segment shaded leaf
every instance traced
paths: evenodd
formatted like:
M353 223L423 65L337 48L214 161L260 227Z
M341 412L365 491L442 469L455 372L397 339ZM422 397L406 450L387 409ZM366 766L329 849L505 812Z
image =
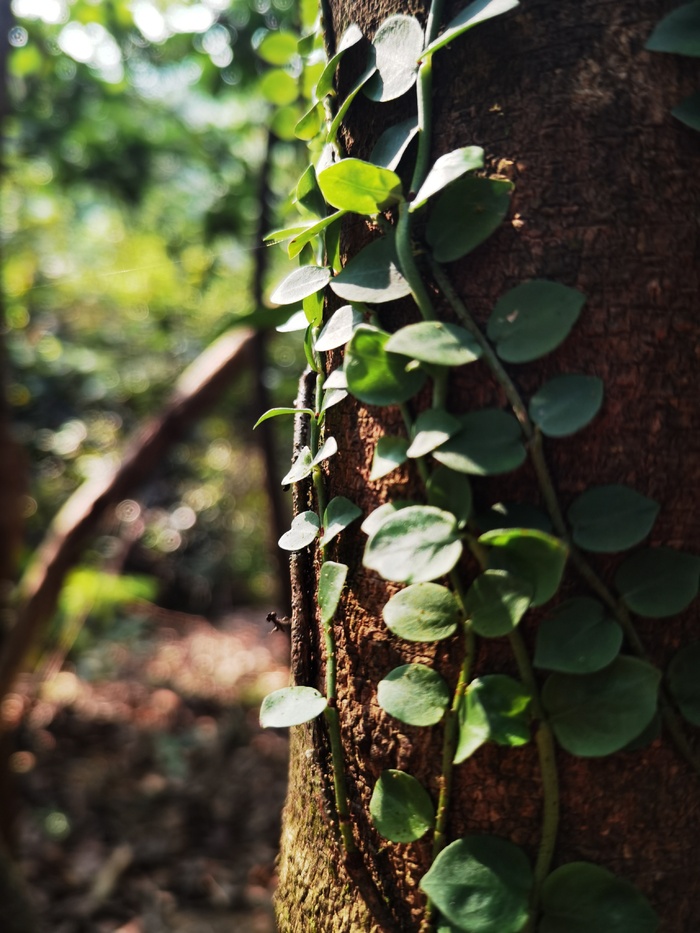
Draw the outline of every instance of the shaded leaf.
M672 53L700 58L700 0L693 1L673 10L658 23L647 42L645 47L652 51Z
M454 434L461 429L461 423L456 417L441 409L431 408L419 414L413 426L413 437L406 453L409 458L415 458L424 456L447 441Z
M526 744L530 739L530 712L531 696L521 683L504 674L486 675L471 682L459 709L459 737L454 761L457 765L465 760L487 741L506 746L515 747Z
M563 437L571 435L586 426L593 419L600 409L603 398L603 382L597 377L574 374L565 374L554 378L545 383L535 394L530 401L529 412L532 421L537 424L544 435L551 437Z
M359 92L376 71L376 68L373 53L366 68L353 85L344 101L338 109L329 128L326 138L326 142L332 144L336 139L338 131L351 104Z
M483 167L483 150L479 147L471 146L454 150L438 158L433 165L422 185L409 206L409 211L415 211L427 203L428 199L461 177L466 173Z
M466 475L454 471L444 466L439 466L432 473L428 480L426 487L429 504L454 514L457 520L459 527L463 527L469 520L472 510L472 492L470 483Z
M379 438L375 447L369 478L370 482L376 480L391 472L407 460L408 439L400 437L391 437L386 435Z
M585 302L585 297L578 291L558 283L545 280L533 280L516 286L499 299L487 324L487 335L494 344L498 354L504 361L516 363L527 362L540 358L553 350L566 338L577 319Z
M526 456L520 425L515 417L498 409L486 409L459 416L463 428L432 454L440 463L458 472L479 475L493 475L511 471L522 464Z
M381 134L370 155L369 161L395 171L411 141L418 134L418 126L416 117L412 117L388 128Z
M325 561L321 568L318 587L318 603L322 624L328 624L334 616L338 606L349 568L345 564L332 561Z
M686 98L671 111L672 115L692 129L700 131L700 92Z
M363 557L363 565L376 571L386 579L398 582L414 583L430 581L449 573L460 558L462 551L462 544L457 532L456 521L453 515L430 506L408 506L385 519L368 540Z
M539 530L549 534L553 531L550 519L542 510L528 503L499 502L494 504L488 511L478 513L477 518L478 527L484 532L498 529L513 528L529 528Z
M457 325L431 320L405 326L392 334L387 348L392 351L420 361L446 366L457 366L473 362L481 356L481 348L469 332Z
M336 70L339 62L346 51L358 43L364 38L360 27L356 24L352 22L345 31L338 44L336 52L328 62L323 71L318 81L316 88L316 96L320 99L333 92L333 84Z
M450 702L450 691L444 679L433 669L423 664L414 663L395 668L378 684L377 696L380 707L394 717L407 724L417 726L430 726L440 722Z
M347 383L347 387L351 394L366 404L379 405L399 404L406 401L418 392L425 380L425 373L419 370L406 371L406 362L403 357L388 352L384 349L390 335L374 327L362 324L356 329L346 349L344 367Z
M351 259L338 275L331 280L331 289L342 299L353 302L381 303L394 300L410 294L410 287L398 268L393 240L393 235L387 235L370 243Z
M491 555L492 561L530 584L533 589L532 606L540 606L554 596L559 587L568 555L568 550L563 541L549 534L534 529L521 528L488 531L479 537L479 542L494 549Z
M533 592L530 584L513 576L504 570L487 570L475 578L467 593L465 608L472 627L476 633L484 637L498 637L509 633L517 626L529 607Z
M537 632L534 663L537 667L565 673L582 674L595 672L609 665L618 654L622 644L623 634L619 625L607 615L605 608L599 601L589 597L578 597L564 601L541 622Z
M664 547L643 550L626 559L615 574L615 585L630 610L644 617L659 618L673 615L685 609L697 595L700 576L700 557Z
M519 0L476 0L459 13L448 25L445 31L425 48L423 55L432 54L450 43L476 25L487 20L511 10L519 5Z
M590 488L573 502L566 515L572 528L574 542L583 549L595 552L610 553L627 549L641 542L650 533L659 511L659 504L628 487L620 485L610 485Z
M695 642L682 648L675 654L668 667L667 676L669 690L680 711L687 721L700 727L700 642Z
M370 814L375 827L382 836L392 842L403 843L411 842L421 838L434 823L434 810L432 802L427 792L417 780L405 772L391 769L383 771L376 784L370 801Z
M392 633L406 640L414 642L428 642L441 640L454 634L461 616L460 606L454 594L446 587L430 582L424 582L411 585L395 594L383 607L383 617L387 626Z
M273 727L278 728L289 727L307 722L315 718L323 712L327 705L327 700L314 688L306 686L292 686L275 691L265 697L261 705L260 714L260 723L263 728Z
M323 523L323 533L320 543L325 546L362 514L361 509L347 498L341 496L332 498L324 512Z
M509 181L468 176L456 182L440 195L431 211L426 230L426 238L437 262L448 262L466 255L482 243L499 227L509 208L513 185Z

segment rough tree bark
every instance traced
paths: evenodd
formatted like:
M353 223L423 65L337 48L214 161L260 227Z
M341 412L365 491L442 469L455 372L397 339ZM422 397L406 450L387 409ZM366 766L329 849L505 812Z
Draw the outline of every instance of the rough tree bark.
M511 373L527 397L546 378L564 371L599 375L605 383L605 406L591 426L573 437L548 444L547 453L563 505L592 484L625 483L662 503L651 542L700 553L700 409L697 378L700 277L700 136L673 120L668 110L693 90L698 68L691 60L646 52L643 47L654 25L677 3L658 0L566 0L562 3L528 0L514 13L480 27L435 58L435 157L464 144L484 147L492 170L510 176L516 185L509 224L450 271L470 309L483 322L502 292L528 278L545 277L580 289L589 299L579 322L564 346L537 363L515 367ZM696 854L700 828L700 781L664 736L644 751L585 760L558 752L564 809L555 864L578 859L600 863L640 887L660 914L664 933L692 933L700 915L700 873ZM360 563L365 537L355 524L341 535L335 559L349 563L348 586L335 624L339 650L339 705L355 829L365 860L393 904L398 930L416 931L422 900L416 884L426 867L427 842L384 847L368 823L367 806L376 777L384 768L406 768L434 791L441 731L405 728L378 709L375 684L394 666L412 660L433 661L453 684L456 675L450 647L411 646L392 638L381 622L381 608L392 590ZM285 814L277 901L281 933L379 930L345 873L329 815L328 755L321 728L293 729L290 791ZM489 744L457 769L449 833L488 832L509 838L532 853L537 841L541 797L534 748L500 749ZM342 456L330 461L328 495L347 495L367 513L385 500L389 488L409 499L416 480L408 469L371 484L368 475L375 437L400 423L397 413L348 401L329 412L329 432L343 440ZM295 627L305 646L298 660L297 673L323 690L321 640L313 608L314 566L299 557L295 566ZM374 105L359 96L347 114L344 140L348 154L366 158L381 129L408 116L405 103ZM679 645L698 638L698 601L685 614L663 622L643 620L638 627L662 670ZM354 20L370 38L385 15L399 11L426 17L422 2L332 1L332 24L336 37ZM455 411L505 402L476 364L451 385L449 405ZM502 479L475 483L475 493L483 502L538 500L533 474L526 466ZM511 661L494 647L480 653L477 669L514 673ZM345 257L355 254L370 234L359 222L345 230ZM388 329L417 318L409 302L381 314ZM565 593L586 594L586 588L569 569ZM600 559L595 564L608 582L617 561ZM446 21L465 4L449 2ZM340 73L341 96L349 78Z

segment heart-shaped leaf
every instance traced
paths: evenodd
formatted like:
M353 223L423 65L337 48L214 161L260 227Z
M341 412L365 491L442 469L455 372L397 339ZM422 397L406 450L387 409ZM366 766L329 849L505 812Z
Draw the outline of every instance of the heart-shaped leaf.
M460 558L462 551L462 543L459 537L454 516L431 506L409 506L387 517L369 539L366 546L363 559L364 566L377 571L383 578L397 582L414 583L431 581L450 572Z
M652 718L656 710L660 672L647 662L627 656L619 656L607 667L597 672L585 675L553 674L546 680L542 693L542 701L557 740L566 751L581 757L595 757L609 755L619 750L639 735Z
M448 262L466 255L482 243L497 230L509 208L513 185L509 181L470 176L457 181L441 194L431 211L426 230L426 238L437 262Z
M418 392L425 380L425 373L419 370L406 371L406 360L398 355L387 352L385 348L389 335L377 328L367 325L360 325L355 331L346 349L344 368L349 392L365 404L380 405L399 404L406 401Z
M381 505L367 516L361 525L361 530L369 536L373 535L388 517L400 510L418 504L410 500L392 500Z
M323 533L320 543L324 547L362 514L361 509L345 497L339 496L330 500L323 516Z
M573 862L556 868L545 880L542 891L542 916L537 933L591 933L594 929L609 933L655 933L659 928L659 919L645 898L633 885L598 866L583 862Z
M433 669L423 664L414 663L395 668L378 684L377 696L380 707L394 717L407 724L417 726L430 726L440 722L450 702L450 691L444 679Z
M522 441L522 432L518 421L511 415L498 409L486 409L459 416L463 428L432 454L439 462L457 472L479 475L493 475L508 472L515 469L524 462L526 454Z
M363 316L361 312L351 305L345 305L335 311L321 331L315 343L315 350L325 352L345 345L351 338L354 331L363 321Z
M488 740L501 745L515 747L525 744L530 740L530 712L531 696L521 683L505 675L486 675L471 682L459 709L459 737L454 762L460 764Z
M281 484L285 486L298 482L310 475L313 467L313 456L309 448L305 446L300 451L287 474L281 479Z
M586 426L593 419L600 409L603 398L603 383L598 377L573 374L565 374L554 378L545 383L530 400L529 413L533 422L539 426L543 434L550 437L563 437L571 435Z
M471 933L519 933L528 918L530 893L532 886L532 873L528 860L522 850L509 841L488 835L471 835L453 842L441 851L418 886L431 900L442 914L459 930Z
M479 147L471 146L458 149L439 157L434 163L422 185L409 206L409 211L415 211L427 203L428 199L461 177L466 173L483 167L483 150Z
M487 570L476 578L467 593L465 608L472 627L476 633L484 637L497 637L508 634L517 626L529 607L533 594L532 585L515 577L503 570Z
M407 459L408 439L384 435L378 439L375 448L369 478L371 482L386 475L404 463Z
M418 125L415 117L411 117L398 124L389 127L381 134L370 155L369 161L395 171L411 141L418 134Z
M311 511L305 511L294 517L292 524L291 529L281 536L278 542L278 546L284 550L295 551L302 549L312 543L318 535L320 527L320 522L317 514Z
M383 607L383 619L392 633L406 640L414 642L429 642L441 640L450 636L455 632L461 616L460 606L454 594L446 587L430 582L424 582L411 585L395 594Z
M454 514L460 527L464 526L471 516L472 508L472 492L470 483L467 477L463 474L455 472L444 466L439 466L433 471L428 480L426 487L429 504Z
M403 771L391 769L382 772L373 792L370 802L370 815L377 830L384 838L396 843L408 843L421 838L434 823L434 810L432 802L427 792L415 778Z
M658 23L646 44L648 50L671 53L695 57L700 57L700 0L693 1L673 10Z
M380 102L386 102L400 97L412 87L416 80L423 43L423 29L415 17L397 13L384 19L377 30L373 42L375 53L376 72L365 87L364 92L370 99Z
M322 624L328 624L332 619L338 606L349 568L345 564L332 561L325 561L321 568L318 587L318 601Z
M327 705L327 700L316 689L306 686L292 686L275 691L265 697L262 703L260 713L260 723L263 728L271 727L278 728L295 726L310 721L323 712Z
M461 422L455 417L442 409L432 408L419 414L413 426L413 438L407 452L408 458L415 458L424 456L446 442L454 434L461 429Z
M578 291L558 283L545 280L533 280L516 286L499 299L487 324L487 335L495 345L498 355L507 362L516 363L528 362L540 358L553 350L566 338L577 319L585 302L585 297Z
M565 673L582 674L595 672L609 665L620 652L623 635L620 626L606 614L604 606L596 600L589 597L578 597L563 602L541 622L537 633L534 662L537 667Z
M424 362L445 366L458 366L473 362L481 357L481 348L473 336L463 328L457 325L431 320L405 326L391 335L387 348L393 352Z
M282 305L294 303L325 288L331 277L331 270L325 267L309 266L303 266L295 270L282 281L271 294L270 299L273 303Z
M559 587L568 555L568 549L560 539L535 529L520 528L489 531L480 536L479 542L493 549L491 559L496 568L505 569L528 583L533 587L532 606L542 605L554 596Z
M668 548L652 548L635 553L620 566L615 576L616 587L630 610L644 617L659 618L675 615L685 609L697 595L700 578L700 557Z
M659 511L659 504L628 487L620 485L610 485L590 488L573 502L566 515L572 528L574 542L583 549L595 552L610 553L628 549L641 542L650 533Z
M385 235L362 249L357 255L353 257L337 276L332 279L330 287L340 298L352 302L365 302L374 304L392 301L410 294L410 287L399 270L395 254L393 235Z
M338 209L363 214L376 214L403 200L401 178L392 171L355 158L346 158L329 166L318 175L318 184L327 202Z

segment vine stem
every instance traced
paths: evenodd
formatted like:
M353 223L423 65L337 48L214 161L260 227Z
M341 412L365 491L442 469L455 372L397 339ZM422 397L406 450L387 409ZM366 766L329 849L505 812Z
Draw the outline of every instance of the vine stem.
M620 625L630 647L636 656L650 663L650 656L636 629L626 606L616 598L574 543L565 521L544 452L542 433L532 422L520 393L501 363L491 345L471 315L442 266L430 257L430 266L436 282L446 299L465 327L478 342L485 360L505 394L522 428L543 500L557 534L567 545L570 560L581 577L608 608ZM670 699L662 685L659 694L659 711L673 743L678 751L696 773L700 774L700 759L687 740L683 727Z

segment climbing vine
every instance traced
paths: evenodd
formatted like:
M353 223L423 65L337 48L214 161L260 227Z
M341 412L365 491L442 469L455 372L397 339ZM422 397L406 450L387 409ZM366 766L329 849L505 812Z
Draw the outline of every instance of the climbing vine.
M668 547L643 547L659 513L659 503L624 485L591 486L563 510L545 458L545 441L555 443L589 425L601 408L605 388L598 376L564 373L547 381L526 401L509 370L545 356L566 340L584 310L585 296L573 288L547 280L524 281L500 297L482 330L452 282L447 265L471 252L497 230L508 212L513 184L487 171L482 148L467 145L431 161L432 58L481 23L515 9L518 0L476 0L443 27L440 0L433 0L425 28L413 15L388 16L368 44L357 25L349 26L327 64L319 63L320 29L301 40L298 49L314 77L308 106L295 127L315 156L294 191L302 218L298 224L269 236L303 262L276 287L270 299L277 305L298 305L315 389L308 407L273 408L260 419L289 414L308 419L308 443L302 445L282 483L312 482L313 505L297 514L279 546L291 552L317 546L320 565L317 602L324 638L325 692L301 683L268 695L261 709L262 725L284 727L323 717L331 750L336 818L346 856L358 855L348 805L337 697L334 619L350 568L329 558L330 543L362 514L346 497L327 498L325 474L342 450L326 429L326 412L350 396L367 405L399 407L406 432L378 439L369 480L379 480L404 464L413 464L422 487L422 501L391 500L364 518L364 567L403 587L383 606L383 622L396 638L425 644L459 636L463 653L457 682L450 684L437 669L421 662L399 665L376 685L378 703L387 714L414 727L442 728L443 744L436 801L415 777L398 769L384 770L374 788L369 807L372 823L386 841L403 844L431 836L431 865L419 883L427 899L422 930L561 933L597 929L653 933L659 921L644 896L625 880L594 864L575 862L552 868L560 819L556 745L575 756L600 757L647 744L664 724L680 753L699 771L681 720L700 726L699 643L680 649L665 675L650 662L633 617L664 618L683 611L697 595L700 558ZM536 748L542 788L542 823L535 864L512 841L483 833L450 841L450 796L454 770L486 742L517 748L533 740ZM337 138L343 119L359 92L380 104L415 92L417 116L385 129L368 160L344 157ZM469 477L512 472L530 460L544 508L495 504L487 517L475 514ZM447 387L451 369L475 365L503 391L509 409L449 410ZM574 568L585 591L547 611L538 626L532 655L518 629L529 610L544 607L558 594L567 564ZM494 672L474 677L473 661L477 639L506 639L519 677ZM348 212L366 217L376 236L344 266L339 255L339 223ZM367 45L366 64L342 102L333 88L337 65L347 50ZM390 333L381 327L377 308L410 295L422 319ZM626 552L609 587L586 555ZM700 27L696 24L694 52L674 47L663 21L648 47L697 55ZM415 414L408 403L428 385L431 405ZM324 323L326 290L346 302ZM343 365L328 374L327 353L342 348ZM690 100L677 115L691 125L698 107ZM480 572L467 578L462 557L468 551ZM435 295L458 323L443 322L437 314Z

